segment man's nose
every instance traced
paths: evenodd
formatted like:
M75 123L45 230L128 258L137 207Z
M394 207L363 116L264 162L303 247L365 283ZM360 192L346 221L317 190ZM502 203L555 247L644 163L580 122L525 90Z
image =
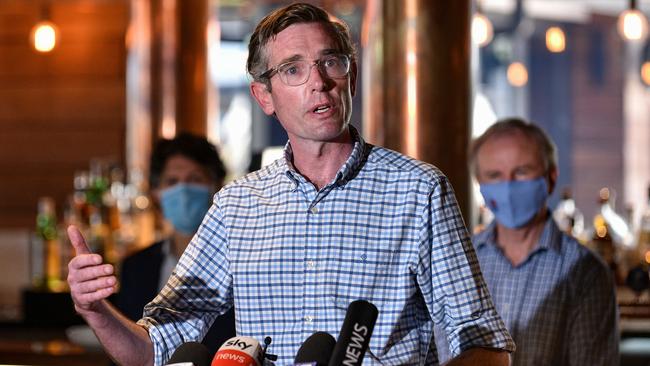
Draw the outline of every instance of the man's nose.
M312 90L317 91L327 90L331 89L333 84L333 80L329 77L320 64L315 63L310 66L309 82Z

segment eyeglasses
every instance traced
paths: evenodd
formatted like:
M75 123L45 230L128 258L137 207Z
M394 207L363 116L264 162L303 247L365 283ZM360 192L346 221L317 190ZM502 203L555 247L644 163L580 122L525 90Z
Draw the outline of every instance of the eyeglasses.
M350 67L350 56L342 54L332 54L312 62L304 60L291 61L277 65L261 74L260 78L265 79L269 79L277 74L282 82L289 86L298 86L307 82L311 73L311 69L314 65L318 66L320 71L330 78L342 78L348 74Z

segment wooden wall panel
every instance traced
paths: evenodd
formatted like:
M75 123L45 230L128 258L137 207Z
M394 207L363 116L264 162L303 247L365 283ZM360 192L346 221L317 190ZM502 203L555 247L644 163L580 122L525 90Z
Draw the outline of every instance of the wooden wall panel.
M128 0L63 0L51 1L50 18L58 27L61 41L51 53L41 55L33 50L28 42L30 29L40 16L40 1L1 0L0 8L0 228L17 227L32 228L39 196L51 196L56 199L59 215L67 195L71 193L74 171L87 168L92 158L110 159L120 162L124 162L125 120L125 76L126 52L125 39L128 23Z

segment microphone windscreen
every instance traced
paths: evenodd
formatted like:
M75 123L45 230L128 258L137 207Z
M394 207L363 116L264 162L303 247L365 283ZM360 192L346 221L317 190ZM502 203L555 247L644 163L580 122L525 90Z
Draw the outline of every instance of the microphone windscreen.
M378 316L378 310L374 305L364 300L357 300L350 303L337 341L328 366L339 366L343 365L350 366L356 366L361 365L366 351L367 351L374 326Z
M225 342L219 349L212 360L211 366L261 366L263 363L263 351L258 341L254 338L241 336L242 337L234 337Z
M332 354L336 342L333 336L326 332L316 332L306 339L301 346L298 351L294 361L294 366L302 365L327 366Z
M209 366L212 355L204 345L197 342L188 342L179 346L172 355L166 365L169 366L183 366L187 365L200 366Z

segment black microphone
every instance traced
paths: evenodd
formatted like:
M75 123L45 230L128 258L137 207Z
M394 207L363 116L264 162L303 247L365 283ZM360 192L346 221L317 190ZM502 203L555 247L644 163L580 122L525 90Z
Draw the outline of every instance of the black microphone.
M356 366L361 365L366 351L367 351L374 326L378 316L378 310L374 305L364 300L356 300L350 304L331 358L328 365L331 366Z
M203 344L196 342L188 342L181 345L176 349L167 363L166 366L187 366L191 365L196 366L210 366L212 355Z
M306 339L301 346L298 351L294 361L294 366L327 366L333 351L336 342L333 336L326 332L316 332Z

